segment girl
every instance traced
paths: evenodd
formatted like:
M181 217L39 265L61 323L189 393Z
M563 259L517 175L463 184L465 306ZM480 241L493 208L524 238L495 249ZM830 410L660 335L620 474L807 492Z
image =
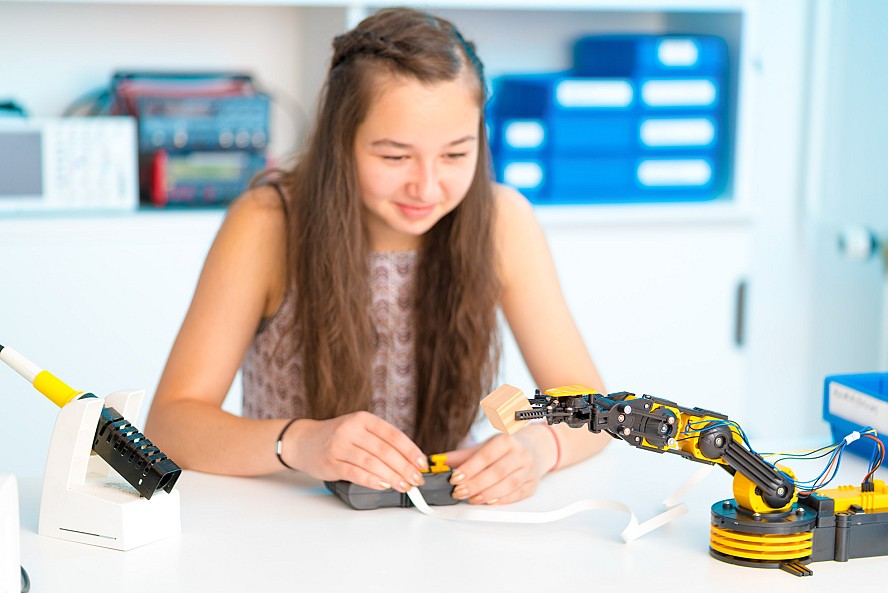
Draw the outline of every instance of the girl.
M404 491L423 482L426 454L446 452L453 469L454 496L475 503L508 503L531 495L543 474L589 456L604 446L604 436L533 424L515 436L499 435L477 445L467 438L481 397L491 389L498 355L497 308L502 311L538 386L582 383L603 391L599 376L565 305L545 239L525 198L491 180L483 114L486 88L481 64L469 42L448 21L410 9L388 9L371 16L337 39L313 134L298 164L269 185L252 189L233 204L208 255L189 311L175 342L152 405L145 432L183 467L232 475L266 474L290 467L324 480L346 480L373 488ZM243 370L244 418L228 414L220 408L239 367Z

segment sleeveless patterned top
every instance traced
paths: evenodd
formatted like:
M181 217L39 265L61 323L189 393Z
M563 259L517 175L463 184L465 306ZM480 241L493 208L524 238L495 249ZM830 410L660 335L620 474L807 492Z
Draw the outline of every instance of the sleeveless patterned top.
M414 280L418 251L370 253L370 284L372 299L371 316L377 335L371 370L372 401L370 411L398 428L413 439L415 419L416 378L412 308L414 296ZM290 288L276 314L264 321L245 355L242 365L243 413L246 417L265 418L305 417L308 413L308 398L304 390L301 355L293 352L284 336L289 329L297 296Z

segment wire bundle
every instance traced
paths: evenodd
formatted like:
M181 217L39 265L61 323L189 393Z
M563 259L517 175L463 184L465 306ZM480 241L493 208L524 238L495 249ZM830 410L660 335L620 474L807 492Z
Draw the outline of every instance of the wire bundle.
M885 459L885 448L874 428L866 427L849 435L835 443L818 449L786 452L758 453L752 448L743 430L736 422L729 420L713 421L709 420L689 421L682 432L685 438L698 438L703 431L722 426L727 426L738 435L749 451L763 457L777 457L774 461L766 461L780 471L777 464L787 460L809 461L826 458L826 465L818 475L808 480L798 480L786 475L801 493L808 493L825 487L836 477L845 448L851 443L862 438L873 441L875 448L869 462L868 470L862 481L861 487L865 491L871 491L873 487L873 476Z
M871 458L867 473L862 481L862 485L865 490L868 483L871 487L874 474L884 460L885 452L876 430L871 427L866 427L861 430L853 432L837 442L822 448L804 451L771 453L767 456L777 456L773 463L777 464L785 460L811 460L827 458L826 467L815 477L808 480L793 480L794 484L799 491L805 493L817 490L825 487L836 477L845 449L849 444L861 438L866 438L871 440L877 445Z

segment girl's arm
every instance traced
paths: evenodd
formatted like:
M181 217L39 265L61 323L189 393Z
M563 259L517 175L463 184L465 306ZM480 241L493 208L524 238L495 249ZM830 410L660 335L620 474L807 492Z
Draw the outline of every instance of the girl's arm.
M230 475L260 475L285 469L276 455L276 440L291 419L248 419L225 412L220 408L262 318L274 314L282 302L286 287L286 220L282 205L272 189L262 188L250 192L233 204L209 252L190 307L171 352L150 411L145 431L163 451L185 468ZM325 480L345 479L373 488L394 488L404 491L423 482L417 470L425 467L425 458L419 448L398 429L368 413L360 412L329 420L299 419L284 432L282 457L289 466Z
M282 206L271 188L261 188L246 194L233 203L209 251L188 311L173 346L153 400L145 431L174 460L185 467L213 473L248 475L269 473L282 468L275 455L274 444L287 419L273 420L246 419L224 412L221 407L262 317L273 311L283 295L282 260L285 256L285 219Z
M567 307L544 235L527 200L509 188L498 187L496 192L498 208L496 234L502 284L502 310L534 380L542 389L582 383L603 393L602 381ZM571 429L563 425L552 427L533 423L514 435L499 435L474 448L448 453L448 460L455 468L452 483L458 486L453 495L477 503L505 503L521 499L534 492L539 479L553 469L573 464L601 450L610 439L606 435Z
M499 231L501 250L501 277L503 281L502 309L527 366L537 385L542 389L575 384L585 385L604 393L603 383L567 306L547 242L528 201L515 192L503 187L500 192ZM556 425L554 429L560 444L560 467L568 466L601 450L610 438L603 434L596 435L583 430L570 429L564 425ZM535 427L547 431L546 427Z

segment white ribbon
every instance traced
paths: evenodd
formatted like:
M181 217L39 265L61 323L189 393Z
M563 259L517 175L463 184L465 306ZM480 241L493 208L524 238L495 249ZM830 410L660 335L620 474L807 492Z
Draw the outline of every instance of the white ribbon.
M696 472L670 496L663 502L666 510L641 523L628 505L617 501L601 499L586 499L575 502L559 509L539 512L527 511L504 511L489 509L469 508L463 505L430 507L424 499L418 488L413 488L407 492L408 497L419 511L431 517L448 520L535 524L553 522L584 511L595 510L610 510L623 512L629 515L629 522L620 534L626 544L674 520L688 512L688 507L679 501L708 474L712 467L708 465L701 468Z

